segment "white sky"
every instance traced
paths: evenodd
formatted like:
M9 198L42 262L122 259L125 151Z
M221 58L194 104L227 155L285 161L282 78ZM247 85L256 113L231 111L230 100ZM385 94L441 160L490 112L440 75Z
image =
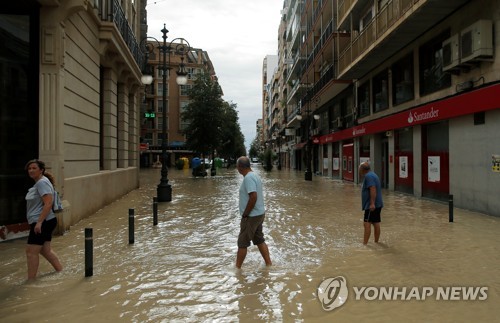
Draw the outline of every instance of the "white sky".
M200 48L206 51L212 61L224 94L223 100L237 104L238 113L241 129L245 137L245 144L248 150L256 134L256 120L262 117L262 65L265 55L276 55L278 50L278 29L284 0L148 0L147 12L148 26L148 36L152 36L161 41L161 31L164 23L169 31L167 41L180 37L186 39L192 47Z

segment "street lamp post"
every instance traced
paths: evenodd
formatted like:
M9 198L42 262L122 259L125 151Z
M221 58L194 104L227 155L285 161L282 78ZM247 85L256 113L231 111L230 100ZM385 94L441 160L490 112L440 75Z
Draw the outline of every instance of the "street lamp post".
M162 45L155 37L148 37L144 39L146 52L147 54L154 52L154 46L147 42L148 40L152 40L156 42L158 50L162 53L162 99L163 111L162 134L162 142L161 146L162 158L161 177L159 185L157 187L157 202L170 202L172 199L172 189L168 179L167 152L167 146L168 142L167 137L167 73L170 69L170 58L172 50L173 52L181 55L181 62L178 69L176 81L178 85L185 85L187 82L187 73L183 62L184 60L184 56L189 52L190 48L189 42L183 38L176 38L167 44L167 33L169 32L164 23L164 27L161 31L163 40ZM154 78L146 75L141 78L144 84L150 84ZM181 44L174 44L175 41L181 41ZM167 63L167 52L168 54L168 66Z
M279 130L276 130L275 136L273 136L276 141L276 143L278 147L278 160L277 169L280 170L281 170L282 167L281 162L281 149L282 139L286 138L284 136L282 137Z
M312 181L312 152L311 154L312 146L311 134L312 130L311 113L309 102L305 111L307 115L307 124L305 128L307 132L307 139L305 147L306 149L306 162L305 181ZM320 98L315 96L314 101L316 108L319 104ZM320 116L315 114L313 116L314 120L319 120ZM302 121L302 116L298 114L297 119Z

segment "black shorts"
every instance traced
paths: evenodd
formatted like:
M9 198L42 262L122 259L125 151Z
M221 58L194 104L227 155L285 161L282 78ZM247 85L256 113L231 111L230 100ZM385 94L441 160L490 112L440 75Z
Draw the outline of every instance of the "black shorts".
M238 238L238 248L246 248L250 246L250 242L253 242L254 246L265 242L263 233L262 226L265 216L260 214L259 216L249 217L242 218L240 224L240 232Z
M381 207L377 208L376 207L374 211L366 210L365 209L364 218L364 222L377 223L381 222Z
M28 238L28 244L41 245L48 241L51 241L52 238L52 234L57 225L57 218L52 218L54 219L43 221L40 234L36 234L34 231L35 225L36 227L36 223L37 222L30 224L30 230Z

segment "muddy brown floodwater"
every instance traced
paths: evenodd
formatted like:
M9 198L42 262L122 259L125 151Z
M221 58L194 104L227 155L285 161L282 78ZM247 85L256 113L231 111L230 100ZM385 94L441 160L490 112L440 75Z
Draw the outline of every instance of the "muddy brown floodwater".
M266 269L256 247L251 246L241 272L234 268L238 228L238 190L242 179L235 169L219 169L216 177L192 178L189 170L170 170L169 177L173 190L173 202L159 204L159 224L153 227L152 202L160 176L158 169L141 170L141 187L73 226L66 234L54 238L53 247L66 269L55 274L47 262L42 258L37 282L26 283L25 238L0 243L0 322L196 322L201 321L234 322L238 321L291 322L357 321L384 322L478 322L497 321L499 316L500 270L499 245L500 219L455 208L455 223L448 223L448 205L388 191L383 192L384 202L381 243L362 246L362 217L359 185L315 176L312 182L304 181L303 173L285 170L266 172L254 166L263 179L267 211L264 230L274 265ZM325 311L317 289L325 280L340 276L345 277L348 296L343 306ZM84 277L84 228L93 228L94 266L92 277ZM135 244L128 245L128 208L135 208ZM381 290L400 291L381 298ZM422 298L423 288L430 295Z

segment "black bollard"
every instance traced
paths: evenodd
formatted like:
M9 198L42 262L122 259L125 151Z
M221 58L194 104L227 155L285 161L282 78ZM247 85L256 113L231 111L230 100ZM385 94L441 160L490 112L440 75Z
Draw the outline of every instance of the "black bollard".
M85 277L88 277L93 276L93 237L92 228L85 228Z
M157 197L153 197L153 224L155 227L158 223L158 206Z
M453 222L453 195L449 195L449 222Z
M129 244L134 244L134 209L129 209Z

